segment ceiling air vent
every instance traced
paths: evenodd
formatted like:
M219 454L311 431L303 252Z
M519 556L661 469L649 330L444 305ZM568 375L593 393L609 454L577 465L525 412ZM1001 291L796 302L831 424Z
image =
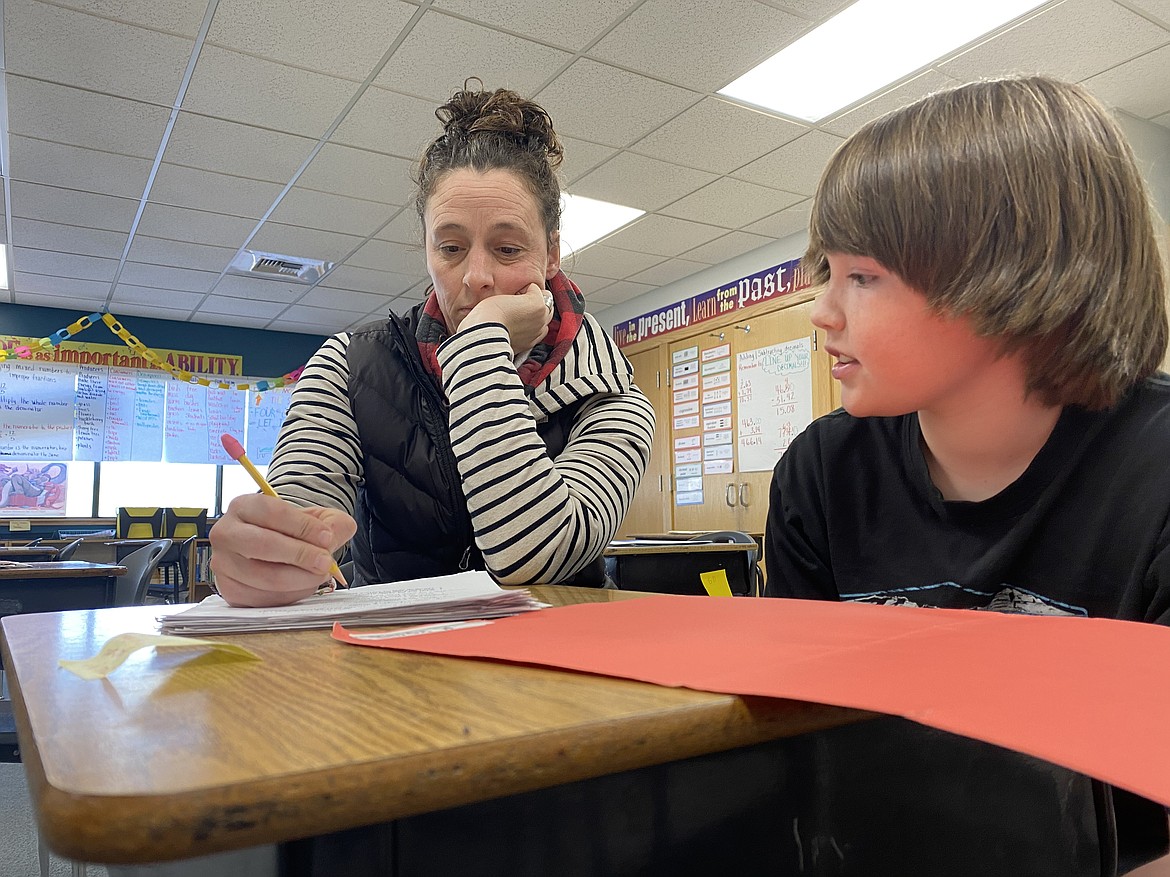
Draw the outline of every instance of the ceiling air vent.
M333 267L333 263L317 260L279 254L245 250L229 265L228 273L270 279L280 279L299 283L312 284L318 281Z

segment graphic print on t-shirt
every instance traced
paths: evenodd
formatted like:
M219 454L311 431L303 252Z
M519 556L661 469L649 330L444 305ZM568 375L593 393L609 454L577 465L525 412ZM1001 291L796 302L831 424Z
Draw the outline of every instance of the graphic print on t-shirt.
M979 591L950 581L938 584L841 595L843 601L924 607L957 608L997 611L1012 614L1059 616L1088 616L1087 611L1082 607L1054 600L1026 589L1005 584L997 591Z

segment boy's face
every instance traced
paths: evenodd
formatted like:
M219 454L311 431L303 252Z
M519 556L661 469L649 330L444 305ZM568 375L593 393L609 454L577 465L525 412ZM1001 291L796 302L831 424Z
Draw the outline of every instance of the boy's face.
M843 407L855 416L892 416L918 411L942 413L961 410L976 399L988 380L1000 380L989 366L999 359L1000 344L976 334L968 318L940 315L929 307L925 296L871 258L829 252L830 281L814 303L811 322L826 333L826 349L836 360L831 373L841 383Z

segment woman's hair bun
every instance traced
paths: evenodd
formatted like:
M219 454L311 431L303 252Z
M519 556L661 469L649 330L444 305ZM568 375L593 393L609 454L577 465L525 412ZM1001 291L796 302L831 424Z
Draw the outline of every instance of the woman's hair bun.
M563 148L556 134L550 116L541 106L508 89L485 91L479 79L469 79L464 84L463 89L455 93L448 102L437 109L435 114L443 126L445 139L452 144L466 143L481 136L496 136L509 139L525 150L543 152L552 169L559 167L563 154Z

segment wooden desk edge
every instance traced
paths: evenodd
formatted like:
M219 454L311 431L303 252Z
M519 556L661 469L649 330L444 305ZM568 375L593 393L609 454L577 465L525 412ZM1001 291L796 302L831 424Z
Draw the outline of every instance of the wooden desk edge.
M43 839L58 854L86 862L137 864L185 858L321 834L357 826L352 814L356 808L366 816L359 824L377 823L838 726L870 716L855 710L809 703L725 696L717 703L696 706L704 719L648 716L622 724L621 733L605 733L610 723L598 723L596 736L582 743L579 728L541 736L521 746L509 741L468 746L467 759L453 761L449 751L412 757L406 765L391 762L383 765L357 762L329 775L307 773L291 785L287 776L233 787L204 789L168 798L166 808L157 796L129 797L77 796L48 786L36 749L25 753L30 787ZM159 814L168 810L189 814L177 827L173 820L159 821ZM164 834L169 838L165 850L159 850L153 837ZM29 740L29 728L21 722L20 733Z

